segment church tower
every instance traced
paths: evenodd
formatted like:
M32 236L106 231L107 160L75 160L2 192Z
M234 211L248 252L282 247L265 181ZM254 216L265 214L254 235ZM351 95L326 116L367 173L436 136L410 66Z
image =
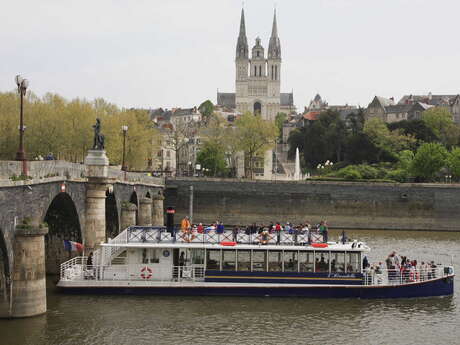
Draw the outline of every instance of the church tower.
M281 69L281 48L280 41L278 35L277 29L276 10L275 11L273 20L272 31L271 36L269 41L268 54L267 64L268 72L267 74L269 82L268 83L268 97L280 100L280 91ZM276 114L273 115L276 116Z
M244 12L243 8L241 12L240 29L236 47L236 56L235 60L236 70L236 90L236 100L246 97L247 93L248 66L249 65L248 44L246 34L245 21ZM243 105L236 103L237 108L241 108ZM242 109L243 111L246 109Z

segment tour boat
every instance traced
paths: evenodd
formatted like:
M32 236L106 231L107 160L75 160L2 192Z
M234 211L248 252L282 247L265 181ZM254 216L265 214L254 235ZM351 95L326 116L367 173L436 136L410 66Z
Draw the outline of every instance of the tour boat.
M61 265L61 273L58 287L67 292L76 293L161 295L278 296L287 296L321 298L391 298L453 295L454 271L453 265L434 264L429 267L418 267L407 271L380 269L375 270L363 269L363 258L371 250L365 243L355 241L323 242L319 234L292 234L287 232L255 234L235 233L231 231L201 233L179 232L175 234L167 231L165 227L147 227L131 226L93 252L92 265L87 266L87 256L75 257Z

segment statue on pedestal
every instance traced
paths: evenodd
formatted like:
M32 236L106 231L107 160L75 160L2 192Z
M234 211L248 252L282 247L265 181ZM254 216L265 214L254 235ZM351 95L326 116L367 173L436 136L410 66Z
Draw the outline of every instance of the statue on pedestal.
M101 134L101 122L99 118L96 119L96 124L92 126L94 129L94 136L93 149L96 150L104 150L104 136L105 135Z

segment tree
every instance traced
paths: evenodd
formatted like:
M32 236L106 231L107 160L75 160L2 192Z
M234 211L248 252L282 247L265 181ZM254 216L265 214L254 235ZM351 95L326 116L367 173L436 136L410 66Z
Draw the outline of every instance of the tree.
M422 119L429 128L433 131L436 136L444 145L448 146L452 146L457 144L459 140L460 132L458 126L454 124L453 120L452 115L448 109L444 107L434 107L427 110L422 113Z
M447 164L448 153L444 146L438 143L426 143L421 145L417 151L411 165L411 171L413 175L417 178L422 181L428 181L432 180L435 175Z
M243 151L245 155L247 164L245 163L246 177L253 178L255 158L263 158L264 153L274 147L276 138L278 134L276 126L272 122L264 120L259 116L256 116L247 111L246 113L236 120L235 123L236 129L234 135L234 140L238 142L239 150Z
M449 169L455 179L459 179L460 177L460 148L455 146L449 154L447 160Z
M197 156L197 162L201 165L202 169L209 171L204 174L211 176L224 176L227 171L225 156L225 150L223 146L215 143L210 142L206 142L202 147L200 151Z
M416 139L409 135L404 135L401 130L396 130L391 132L383 121L379 118L372 118L365 122L363 131L379 150L378 159L379 162L383 153L387 152L394 156L396 155L396 153L402 150L413 148L415 145Z
M179 174L181 164L183 164L181 155L181 151L185 149L197 132L197 124L193 123L189 123L184 121L176 121L175 123L171 124L166 128L164 130L164 134L169 147L174 151L176 163L175 170L176 174Z
M200 105L198 108L202 116L202 119L205 124L207 124L211 116L213 115L214 111L214 107L213 103L209 100L207 100L200 104Z
M276 114L275 120L275 124L278 129L279 137L282 137L282 130L284 122L287 120L287 116L286 113L280 112Z
M404 120L388 124L388 128L392 131L397 130L401 130L404 135L410 135L420 142L433 142L438 140L438 138L431 128L422 120L416 120Z
M352 135L359 135L363 131L365 120L364 108L359 108L358 110L353 112L348 115L347 114L346 120L348 124L348 128L350 129Z

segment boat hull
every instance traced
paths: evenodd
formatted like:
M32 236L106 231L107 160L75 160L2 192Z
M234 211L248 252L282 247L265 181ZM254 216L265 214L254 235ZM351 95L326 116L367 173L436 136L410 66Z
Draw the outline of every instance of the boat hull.
M108 285L102 285L84 284L74 285L65 283L57 285L64 293L85 294L98 294L102 295L110 294L146 295L183 296L256 296L285 297L326 298L353 298L372 299L395 298L430 297L452 295L454 290L454 275L451 276L420 282L401 285L379 286L347 285L334 285L284 284L228 283L208 283L204 282L183 284L166 284L136 285L132 282L125 282L128 284Z

